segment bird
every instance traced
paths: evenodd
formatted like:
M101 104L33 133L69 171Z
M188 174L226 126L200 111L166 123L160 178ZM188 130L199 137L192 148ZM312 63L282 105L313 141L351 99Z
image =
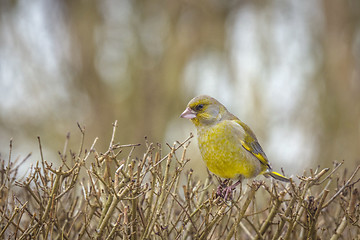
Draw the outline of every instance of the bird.
M218 186L216 194L222 197L226 200L231 196L232 192L241 182L243 178L253 178L261 174L266 177L270 176L277 180L289 183L289 179L281 174L272 170L269 161L256 136L249 126L227 110L227 108L216 99L207 95L201 95L191 99L186 108L180 116L181 118L190 119L195 126L197 131L198 146L202 157L209 171L218 176L227 180L232 179L239 179L233 185L227 186L221 184Z

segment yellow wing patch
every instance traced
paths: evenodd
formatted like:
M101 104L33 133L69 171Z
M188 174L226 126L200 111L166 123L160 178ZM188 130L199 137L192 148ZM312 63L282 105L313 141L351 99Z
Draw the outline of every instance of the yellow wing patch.
M243 141L241 141L243 148L245 149L253 155L264 165L268 168L270 168L267 158L262 150L262 152L260 152L256 151L255 149L251 147L252 146L248 144Z
M251 152L251 148L243 141L241 141L242 145L247 151Z
M237 119L237 120L234 121L241 126L244 130L245 135L244 139L240 140L243 147L245 149L253 155L267 168L271 168L268 161L267 157L262 148L258 142L255 135L249 127L244 123Z

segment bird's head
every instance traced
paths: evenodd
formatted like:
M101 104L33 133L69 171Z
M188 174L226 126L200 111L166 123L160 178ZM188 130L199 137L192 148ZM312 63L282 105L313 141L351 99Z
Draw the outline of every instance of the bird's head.
M218 123L220 121L229 114L226 108L219 102L215 99L209 96L205 95L201 95L192 99L188 104L186 110L179 116L183 118L189 119L193 122L196 127L202 126L206 126Z

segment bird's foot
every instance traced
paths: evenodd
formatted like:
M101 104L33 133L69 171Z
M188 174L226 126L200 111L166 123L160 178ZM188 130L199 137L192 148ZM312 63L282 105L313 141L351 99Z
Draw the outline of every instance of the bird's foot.
M228 186L227 187L228 180L224 180L226 181L221 182L217 188L216 195L216 197L222 197L222 198L224 197L223 192Z
M227 201L232 199L232 193L234 189L235 191L236 186L240 184L241 182L240 180L233 184L234 185L227 186L228 180L223 181L225 182L220 183L220 184L217 189L216 193L216 197L220 197Z

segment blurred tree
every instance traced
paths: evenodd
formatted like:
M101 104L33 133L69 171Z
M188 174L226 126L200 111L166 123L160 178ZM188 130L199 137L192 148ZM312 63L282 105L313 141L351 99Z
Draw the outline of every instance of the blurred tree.
M334 160L346 159L352 162L359 157L360 127L359 32L360 10L359 1L339 1L305 2L280 0L271 2L257 1L161 1L157 0L89 1L40 1L0 1L0 93L3 97L0 107L1 152L6 152L9 137L34 141L36 135L42 136L48 148L57 150L61 146L67 131L77 132L75 121L87 127L87 146L97 135L104 141L99 141L98 149L106 149L110 135L109 126L115 119L119 121L119 142L124 143L143 142L143 137L147 136L153 141L163 142L169 122L177 118L190 98L199 93L207 93L209 89L217 89L224 98L231 99L230 104L239 104L241 110L253 117L251 126L260 129L257 136L286 128L300 133L313 148L311 159L326 164ZM293 79L277 80L282 77L295 75L306 83L296 92L298 100L290 94L283 99L297 102L283 112L284 102L269 102L274 96L288 91ZM202 58L216 57L216 71L225 71L216 81L196 78L206 76L217 77L201 74L215 65L193 64L202 61ZM183 81L189 67L200 67L193 83ZM239 39L245 42L241 51L235 52L236 43ZM303 55L293 60L297 53L305 48L296 45L309 45ZM251 74L241 74L247 65L252 70ZM280 114L291 115L286 123L283 118L277 118ZM233 36L240 26L244 28L240 35ZM318 19L313 22L306 19L317 14ZM244 58L240 63L233 59L239 55ZM275 142L271 145L278 149L278 143L271 139L263 138ZM226 74L228 82L220 78ZM298 74L307 70L310 74ZM300 26L306 30L293 29ZM315 6L317 11L309 11ZM267 103L278 104L274 107Z
M57 47L55 57L60 74L56 77L60 79L67 92L64 102L58 106L48 106L48 112L36 119L36 125L30 121L19 123L16 127L31 136L37 133L43 135L40 130L46 126L47 137L53 139L50 147L58 148L66 135L51 127L63 121L74 126L77 120L90 129L89 142L96 136L103 138L110 138L109 126L115 119L119 119L120 142L142 142L145 135L157 142L164 138L167 123L182 111L192 93L185 93L182 79L184 69L188 63L198 52L207 51L224 52L226 48L226 31L227 19L237 7L231 2L198 1L194 2L182 1L166 2L154 0L150 1L85 1L53 1L45 3L36 3L42 5L34 14L44 14L45 28L40 30L50 37L53 45ZM21 12L29 3L14 2L12 6L3 3L2 15L11 31L12 37L20 39L19 46L32 49L31 42L26 41L26 37L17 32L22 30L17 25L17 19L25 16L7 14L5 9ZM29 88L36 88L34 93L28 95L39 103L42 101L36 93L38 91L48 92L48 100L54 98L52 86L48 89L44 89L49 79L40 71L24 87L26 92ZM26 58L31 69L47 68L40 63L33 61L34 56L30 54ZM64 115L49 119L53 112L64 109ZM19 57L27 53L18 49ZM41 61L48 61L45 55ZM32 34L37 34L35 27ZM29 74L24 71L23 75ZM106 141L100 142L105 145Z
M224 32L226 28L226 21L232 10L228 2L211 2L207 1L195 2L180 1L163 3L162 1L130 1L116 7L127 7L130 18L117 23L115 27L111 25L111 21L116 21L116 17L109 14L112 6L94 1L90 2L59 1L70 34L71 54L69 66L77 66L72 68L72 77L76 87L70 91L84 91L89 98L91 109L91 122L90 129L95 130L101 136L109 136L108 126L115 118L119 120L122 142L128 142L141 141L146 134L152 139L163 139L166 130L165 126L173 116L177 117L188 99L183 91L182 83L183 71L187 63L196 52L205 49L209 51L225 51L226 34ZM109 71L115 71L116 80L112 82L104 80L99 73L98 64L99 60L117 66ZM113 55L121 55L124 62L110 62L109 56L100 52L110 43L114 43L111 50ZM76 101L77 94L72 94L72 101ZM125 38L122 34L129 34Z
M320 121L316 126L321 128L313 130L318 133L318 160L324 165L334 160L338 161L343 160L349 165L353 166L355 161L359 162L360 150L360 73L359 65L360 53L359 43L360 1L340 1L332 0L330 1L323 1L325 24L323 29L318 36L319 43L322 47L322 57L319 63L318 68L319 73L313 81L319 95L319 102L316 110Z

